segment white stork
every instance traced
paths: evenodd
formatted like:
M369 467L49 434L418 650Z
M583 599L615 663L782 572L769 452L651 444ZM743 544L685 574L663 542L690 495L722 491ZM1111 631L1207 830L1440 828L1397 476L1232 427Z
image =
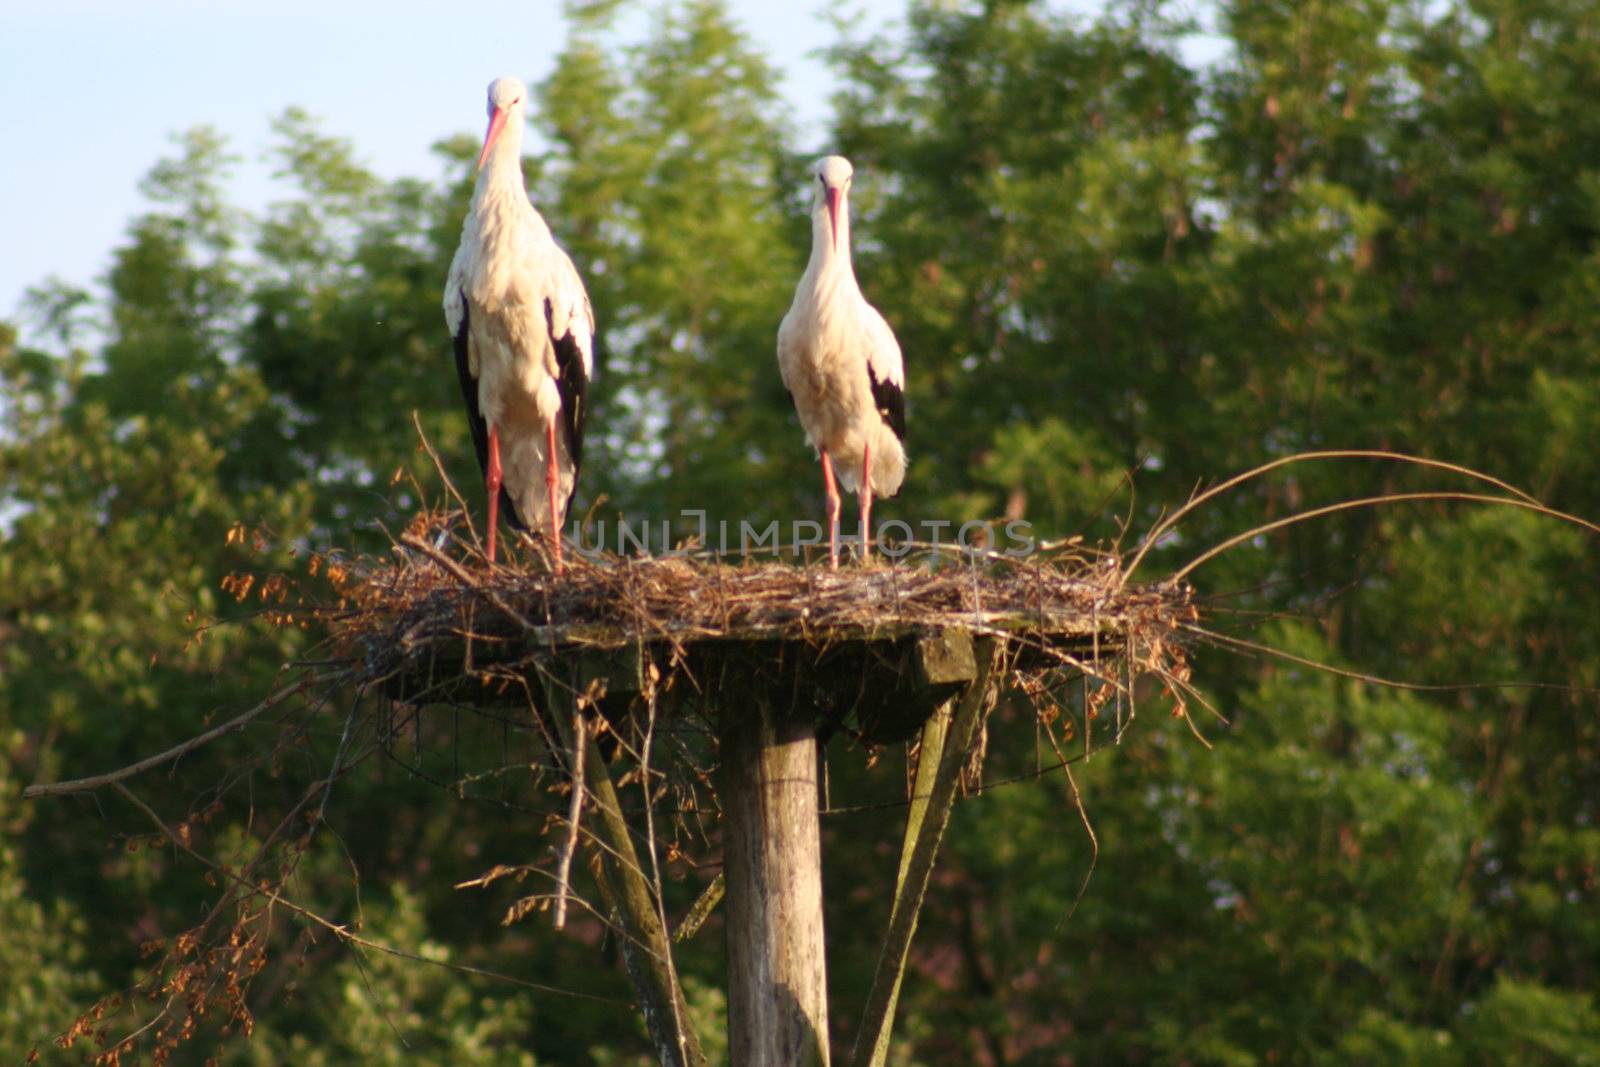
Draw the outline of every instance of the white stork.
M873 496L893 497L902 485L907 461L903 443L906 429L903 359L897 341L883 316L863 297L853 271L850 252L849 191L853 167L841 156L828 156L817 164L812 215L813 243L810 259L778 332L778 359L782 378L794 402L807 437L820 454L827 503L831 565L838 566L837 534L840 504L833 467L838 465L838 481L859 495L863 557L870 542L870 510Z
M456 364L488 497L488 559L495 559L497 515L502 506L512 527L547 536L559 568L561 560L561 530L580 466L595 322L587 295L576 269L528 198L520 165L527 89L519 79L502 76L488 87L489 124L478 162L478 177L460 244L450 268L443 301L446 320L453 337Z

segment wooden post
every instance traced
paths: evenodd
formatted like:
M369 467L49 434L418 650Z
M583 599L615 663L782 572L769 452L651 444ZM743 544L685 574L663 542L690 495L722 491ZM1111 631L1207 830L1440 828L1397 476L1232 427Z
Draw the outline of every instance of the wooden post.
M759 683L754 685L754 705L745 716L724 707L720 726L721 798L725 813L725 858L727 922L729 1060L743 1067L810 1067L830 1065L828 1038L815 726L808 717L776 709Z

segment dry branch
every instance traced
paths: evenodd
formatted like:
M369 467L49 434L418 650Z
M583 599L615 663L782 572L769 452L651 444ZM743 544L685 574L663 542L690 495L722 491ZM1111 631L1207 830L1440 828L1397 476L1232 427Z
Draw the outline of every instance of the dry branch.
M36 783L25 788L22 795L28 799L85 792L120 783L145 771L180 758L214 740L239 729L292 696L327 680L307 677L281 688L250 709L235 717L164 751L114 771L99 775L53 783Z

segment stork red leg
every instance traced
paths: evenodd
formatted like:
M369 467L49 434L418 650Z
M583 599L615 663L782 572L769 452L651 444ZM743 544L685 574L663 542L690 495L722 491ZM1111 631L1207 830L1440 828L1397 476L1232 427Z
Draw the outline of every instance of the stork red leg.
M870 445L864 445L861 483L859 495L860 505L860 527L862 543L862 562L865 563L869 558L871 540L870 531L870 516L872 500L872 489L870 475Z
M488 457L485 480L488 499L488 519L487 554L489 562L494 562L496 555L496 544L499 496L502 484L502 472L497 429L491 425L488 431Z
M825 449L820 452L825 488L826 505L829 528L830 566L836 569L838 564L838 548L837 539L840 509L840 499L836 486L831 460L828 453Z
M556 567L559 571L562 565L562 541L559 514L557 504L558 475L557 470L555 424L553 420L547 425L547 460L546 481L549 507L551 536Z

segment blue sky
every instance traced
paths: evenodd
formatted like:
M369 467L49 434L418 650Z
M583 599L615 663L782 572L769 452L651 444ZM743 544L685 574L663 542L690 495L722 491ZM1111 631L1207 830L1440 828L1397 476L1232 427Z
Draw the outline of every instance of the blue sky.
M531 80L545 76L564 39L558 0L425 4L409 0L280 0L274 3L189 0L66 0L34 4L9 0L0 16L0 100L6 131L0 186L0 318L15 318L24 289L50 275L87 285L103 274L129 220L146 207L136 188L141 177L170 147L169 134L204 122L221 129L244 158L233 186L238 203L257 210L274 197L269 171L254 158L266 142L269 118L291 104L305 106L333 133L349 138L369 165L385 177L439 175L428 145L456 131L481 135L483 88L493 76L510 72ZM785 72L784 93L813 136L819 136L831 82L823 65L807 54L833 40L812 3L732 0L731 8L754 40Z

